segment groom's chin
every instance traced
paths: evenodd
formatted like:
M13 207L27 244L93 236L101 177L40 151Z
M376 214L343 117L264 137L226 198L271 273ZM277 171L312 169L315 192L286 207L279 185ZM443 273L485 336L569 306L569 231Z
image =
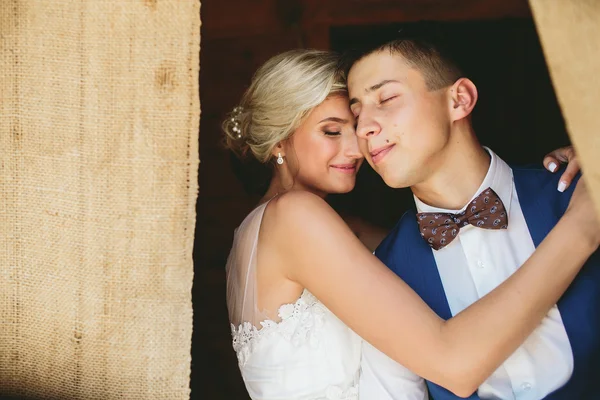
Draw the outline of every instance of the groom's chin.
M396 189L402 189L411 187L411 185L409 184L399 184L395 183L397 184L388 184L389 187Z
M386 174L380 174L380 175L387 186L396 189L408 188L408 187L412 186L411 182L407 179L403 177L394 176L390 176Z

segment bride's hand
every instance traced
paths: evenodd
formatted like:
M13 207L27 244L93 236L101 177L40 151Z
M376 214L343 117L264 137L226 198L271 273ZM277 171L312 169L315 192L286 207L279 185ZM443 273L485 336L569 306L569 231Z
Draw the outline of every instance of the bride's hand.
M584 180L583 176L578 182L571 199L565 215L573 219L576 229L581 232L582 236L591 240L592 245L598 247L600 244L600 224L595 207Z
M560 179L559 185L557 189L562 192L569 187L575 177L580 170L579 162L573 146L566 146L553 151L549 153L544 157L543 164L549 171L554 173L559 170L560 164L566 163L567 165L566 169Z

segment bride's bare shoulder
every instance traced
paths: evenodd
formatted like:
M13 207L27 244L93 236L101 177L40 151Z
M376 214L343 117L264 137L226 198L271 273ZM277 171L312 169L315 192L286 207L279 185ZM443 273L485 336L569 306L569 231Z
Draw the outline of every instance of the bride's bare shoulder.
M268 208L271 208L271 213L281 218L310 217L315 214L328 214L330 213L338 215L324 199L313 193L306 191L295 191L287 192L276 197L271 203Z
M263 224L274 231L297 231L299 227L310 228L312 226L316 227L325 224L330 224L343 223L343 220L339 216L324 199L308 191L291 191L280 195L269 202L266 209Z

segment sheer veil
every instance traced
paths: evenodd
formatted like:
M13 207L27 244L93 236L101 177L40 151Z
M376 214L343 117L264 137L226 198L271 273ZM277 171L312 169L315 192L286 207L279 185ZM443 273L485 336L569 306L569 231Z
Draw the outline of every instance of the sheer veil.
M252 211L235 231L233 245L226 264L227 292L227 304L230 322L236 327L245 322L249 322L260 329L260 321L265 319L265 313L258 312L258 304L256 279L257 249L259 232L264 212L268 201Z

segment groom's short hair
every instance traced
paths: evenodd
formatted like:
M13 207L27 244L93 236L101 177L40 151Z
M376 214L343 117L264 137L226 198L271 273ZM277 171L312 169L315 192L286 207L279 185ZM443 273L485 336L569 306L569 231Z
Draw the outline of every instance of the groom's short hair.
M346 60L346 77L353 64L370 55L375 53L388 51L393 55L399 55L412 67L421 72L429 90L436 90L451 85L464 75L457 63L450 58L439 46L428 40L417 38L402 38L393 40L377 46L366 49L359 50L355 50L349 54Z

